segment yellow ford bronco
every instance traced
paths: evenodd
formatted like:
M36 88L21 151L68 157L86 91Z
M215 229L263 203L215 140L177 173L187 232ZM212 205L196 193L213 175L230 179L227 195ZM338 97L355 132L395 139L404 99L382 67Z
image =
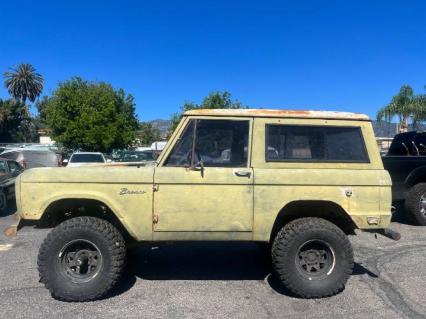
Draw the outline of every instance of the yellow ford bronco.
M17 228L29 224L53 228L41 246L38 258L38 267L41 280L55 298L68 301L86 301L102 298L118 283L126 261L126 248L129 244L166 241L252 241L270 244L273 268L278 278L294 295L305 298L316 298L334 295L343 289L353 269L354 257L348 235L353 234L355 229L372 230L395 238L397 234L386 231L391 221L391 178L383 167L370 120L366 115L335 112L270 110L245 109L241 110L193 110L186 113L154 166L145 166L141 163L109 164L71 168L40 168L28 170L16 179L17 214L20 219Z

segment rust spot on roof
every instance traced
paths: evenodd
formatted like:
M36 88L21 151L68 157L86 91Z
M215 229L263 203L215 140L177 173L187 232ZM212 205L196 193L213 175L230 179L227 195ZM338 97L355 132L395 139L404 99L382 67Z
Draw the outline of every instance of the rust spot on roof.
M272 117L295 118L305 118L326 119L357 120L368 121L370 120L368 116L363 114L347 112L327 111L296 110L261 109L197 109L184 112L185 115L204 116L237 116L246 117Z

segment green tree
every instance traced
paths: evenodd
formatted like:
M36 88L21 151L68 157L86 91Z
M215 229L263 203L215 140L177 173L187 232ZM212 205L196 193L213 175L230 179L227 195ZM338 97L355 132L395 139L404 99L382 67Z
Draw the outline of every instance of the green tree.
M41 126L45 126L46 124L47 119L46 118L46 109L47 105L49 102L49 97L47 96L43 96L42 98L38 100L35 104L36 107L38 112L37 119Z
M16 99L22 101L25 105L27 99L33 103L41 93L43 89L44 82L43 78L40 74L36 72L35 68L30 64L21 64L14 68L9 68L11 69L3 74L5 79L4 84L8 91L11 96Z
M192 102L185 102L181 108L181 112L173 114L171 120L171 125L169 131L170 136L176 128L180 121L185 111L196 109L231 109L248 108L237 100L232 100L231 94L226 91L222 92L216 91L211 93L204 98L201 104L197 104Z
M384 119L389 121L395 116L397 116L399 120L399 128L400 132L405 132L408 128L408 122L411 120L413 124L419 121L424 121L426 118L426 100L424 95L415 95L412 88L408 85L403 85L400 89L399 93L392 98L389 104L379 110L377 114L377 120L380 121Z
M114 90L112 86L104 82L88 82L78 76L60 84L51 97L45 103L43 112L46 119L47 126L51 130L53 139L70 149L79 149L87 151L95 151L108 152L115 148L125 148L133 142L138 125L138 121L135 112L135 106L133 96L125 94L122 89Z
M152 123L146 122L141 122L139 126L139 129L136 135L137 139L139 139L140 143L143 145L150 145L154 142L159 140L161 138L161 134L160 130L156 127L153 126Z
M30 142L36 142L37 138L37 129L33 122L26 106L23 102L14 99L2 100L0 98L0 142L3 143Z

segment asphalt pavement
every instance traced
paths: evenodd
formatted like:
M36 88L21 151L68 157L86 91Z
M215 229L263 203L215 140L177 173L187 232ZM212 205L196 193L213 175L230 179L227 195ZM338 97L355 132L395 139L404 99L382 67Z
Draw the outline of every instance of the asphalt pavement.
M403 238L396 242L381 236L376 239L372 233L361 233L351 237L356 257L355 269L344 291L338 295L330 298L311 300L298 299L290 295L271 274L270 266L264 248L252 243L219 242L209 243L178 243L139 247L130 253L127 274L118 288L107 298L100 301L84 303L67 303L54 300L38 280L36 260L38 249L48 230L25 228L19 232L17 237L10 239L2 235L3 229L13 221L13 215L0 217L0 318L214 318L391 318L426 318L426 227L412 226L402 218L399 222L392 223L392 228L400 232Z

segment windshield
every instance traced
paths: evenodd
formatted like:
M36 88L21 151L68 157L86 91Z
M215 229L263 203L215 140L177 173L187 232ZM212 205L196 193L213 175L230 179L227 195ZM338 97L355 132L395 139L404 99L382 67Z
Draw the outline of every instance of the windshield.
M104 159L102 155L100 154L74 154L71 158L70 162L73 163L104 163Z

